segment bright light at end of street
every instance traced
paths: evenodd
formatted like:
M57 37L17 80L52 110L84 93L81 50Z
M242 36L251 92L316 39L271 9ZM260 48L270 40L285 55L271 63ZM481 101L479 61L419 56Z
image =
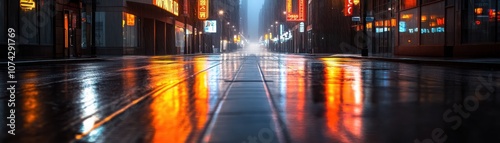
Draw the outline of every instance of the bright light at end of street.
M257 54L262 52L262 49L260 44L256 43L251 43L246 47L245 52L247 52L249 54Z

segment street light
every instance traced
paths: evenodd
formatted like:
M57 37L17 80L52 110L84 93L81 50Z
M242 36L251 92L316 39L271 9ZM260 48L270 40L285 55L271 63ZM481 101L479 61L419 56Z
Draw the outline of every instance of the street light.
M223 10L219 10L219 12L218 12L221 23L221 28L220 39L221 39L220 43L221 45L219 51L223 50L225 48L223 48L224 46L224 42L223 44L224 39L223 34L224 36L223 31L224 31L223 27L224 29L223 24L224 22L223 21L224 11Z

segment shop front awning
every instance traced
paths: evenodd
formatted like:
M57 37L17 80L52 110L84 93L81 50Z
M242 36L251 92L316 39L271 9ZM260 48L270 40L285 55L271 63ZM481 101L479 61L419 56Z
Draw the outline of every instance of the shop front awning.
M170 24L174 24L174 21L172 17L178 17L173 14L163 9L152 4L140 3L141 2L126 1L126 5L125 12L130 13L140 17L149 18L158 20L169 23Z

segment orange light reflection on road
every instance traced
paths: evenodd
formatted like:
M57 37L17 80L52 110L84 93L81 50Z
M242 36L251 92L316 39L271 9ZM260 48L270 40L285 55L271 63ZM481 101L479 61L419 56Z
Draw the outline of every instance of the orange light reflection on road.
M287 72L287 77L286 106L286 111L301 111L294 114L287 114L287 120L292 120L295 125L291 131L290 129L290 136L297 139L301 140L305 140L306 130L307 132L306 126L305 113L302 111L305 111L306 93L304 76L305 78L304 64L304 60L292 62L288 61L286 65L292 65L288 67L299 68L297 69L287 69L290 70L294 70L297 72Z
M208 118L209 106L207 101L208 97L207 73L203 72L194 77L194 84L188 84L191 82L182 82L168 89L163 89L152 96L155 97L150 106L150 111L151 125L154 130L154 134L151 141L155 143L178 142L188 142L188 138L191 133L195 131L201 131ZM205 69L206 63L197 61L194 66L192 72L194 73L189 73L188 70L181 70L185 68L181 64L177 64L163 68L151 68L150 72L151 78L151 86L158 86L165 83L174 84L181 81L188 74L193 74ZM194 95L190 95L190 89L194 91ZM175 83L171 83L170 81L176 81Z
M137 76L135 72L137 71L133 70L126 70L128 71L124 71L123 78L124 86L124 90L130 90L134 88L136 88L137 84L136 86L137 80ZM125 62L124 60L124 68L127 69L135 68L134 62L130 60L126 60Z
M343 142L360 142L362 138L362 129L363 127L361 115L363 106L362 101L362 86L360 64L352 64L345 66L345 63L341 65L337 59L322 59L325 64L325 95L327 99L325 104L326 110L326 117L329 134Z
M204 128L205 124L208 119L209 108L208 99L209 94L208 81L208 73L206 72L202 72L201 71L207 68L207 62L205 61L200 61L195 63L194 68L194 73L196 73L200 72L197 76L196 74L193 90L195 90L195 102L196 116L197 122L196 129L200 131Z
M26 83L21 84L21 88L24 90L21 102L22 108L22 113L23 115L19 117L24 117L24 119L23 128L28 129L30 129L36 126L35 122L39 116L40 111L39 110L39 92L35 81L26 81ZM23 79L36 79L37 75L37 73L33 72L27 72L23 77Z
M176 64L163 68L159 68L151 67L150 70L151 83L153 88L164 88L153 95L154 99L150 105L150 110L152 122L151 122L154 132L152 142L158 143L165 142L185 142L188 134L190 133L190 127L186 127L185 120L181 119L186 117L185 112L180 106L183 102L186 103L185 98L182 97L188 93L180 93L181 89L187 87L180 84L168 89L160 85L169 84L174 84L170 82L178 82L184 74L178 69L184 69L180 64ZM154 66L160 66L155 64Z

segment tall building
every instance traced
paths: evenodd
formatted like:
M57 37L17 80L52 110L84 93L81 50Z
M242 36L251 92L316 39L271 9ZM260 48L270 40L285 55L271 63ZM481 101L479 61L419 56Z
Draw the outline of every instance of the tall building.
M240 0L240 31L243 36L248 37L249 37L249 33L248 24L249 20L248 13L249 4L248 6L248 0Z
M212 20L217 20L217 33L208 35L209 36L205 38L210 40L204 42L210 42L206 44L212 46L216 50L213 52L221 52L234 50L236 47L234 41L234 35L238 35L239 31L240 23L240 14L239 16L240 8L240 4L239 0L211 0L210 16Z
M276 0L274 1L265 1L265 2L260 12L260 26L259 31L260 39L263 40L269 50L277 52L283 52L292 53L305 52L306 50L305 40L307 35L300 31L301 29L300 24L304 23L302 27L304 30L305 26L305 23L308 17L307 14L307 0L294 0L290 1L284 0ZM299 15L299 3L302 3L301 8L303 15L303 19L287 20L287 17L291 15ZM292 2L287 6L287 2Z
M268 46L269 50L273 50L272 51L276 50L277 47L274 42L270 39L274 39L271 37L275 37L277 32L277 27L275 22L278 20L275 13L279 11L281 11L278 7L278 2L279 0L274 1L276 0L271 1L265 0L263 5L261 9L260 8L259 16L258 37L257 37L252 38L258 40L258 39L267 41L266 43ZM270 40L266 40L266 38L268 39Z
M357 51L357 48L351 49L346 49L345 46L348 45L354 45L354 38L355 30L350 26L354 23L351 19L351 17L345 17L344 1L334 1L312 0L308 0L308 13L306 25L306 35L307 33L306 47L308 47L309 52L320 53L343 53L349 50Z

